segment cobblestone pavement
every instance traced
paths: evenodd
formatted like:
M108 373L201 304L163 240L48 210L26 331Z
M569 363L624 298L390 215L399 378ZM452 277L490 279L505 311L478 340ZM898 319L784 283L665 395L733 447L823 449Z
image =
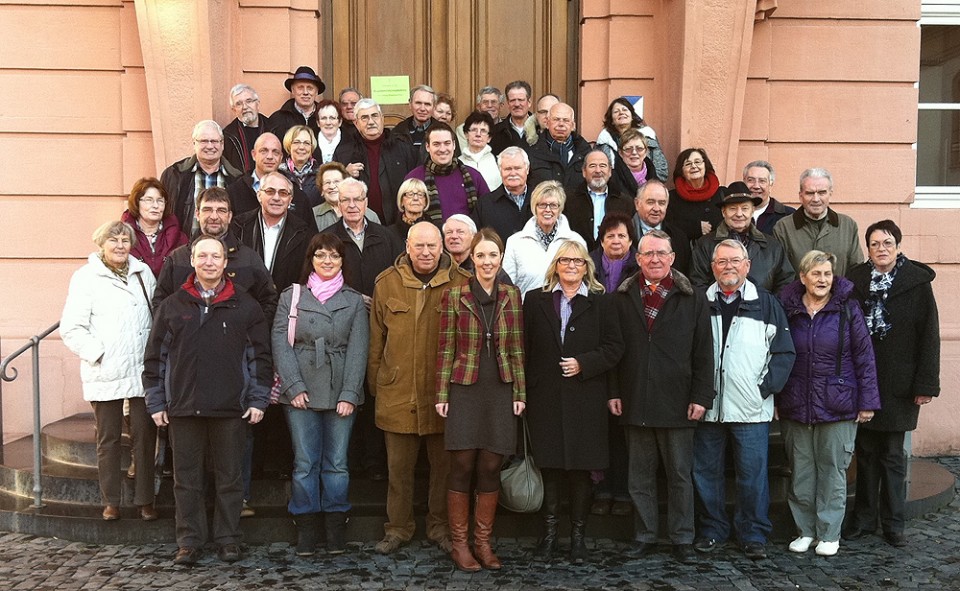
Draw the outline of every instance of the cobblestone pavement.
M753 563L732 547L718 550L695 565L678 565L666 550L642 558L634 555L629 544L607 540L591 540L592 564L575 566L563 561L542 563L531 560L533 538L499 539L496 549L506 565L502 571L467 574L455 571L449 559L433 546L419 540L390 556L375 555L372 543L352 546L348 554L298 559L286 543L248 547L243 561L229 566L220 562L211 549L194 568L172 566L175 544L135 546L101 546L0 532L0 589L12 591L132 590L187 589L194 591L238 589L338 589L361 590L394 589L540 589L741 590L896 590L960 590L960 496L946 508L907 524L908 548L896 550L876 536L842 544L838 556L831 558L790 554L782 543L769 545L769 559ZM960 458L943 458L939 461L955 475L960 475Z

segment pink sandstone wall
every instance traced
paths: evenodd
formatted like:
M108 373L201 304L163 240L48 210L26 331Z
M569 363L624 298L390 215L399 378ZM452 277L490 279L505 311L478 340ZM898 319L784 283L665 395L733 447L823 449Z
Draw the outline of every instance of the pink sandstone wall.
M647 120L656 128L671 162L681 148L695 145L707 148L724 184L739 179L743 164L755 159L767 159L778 169L774 196L796 206L799 174L809 166L825 166L835 175L834 207L858 220L861 230L877 219L892 218L904 231L903 249L908 256L932 264L939 274L935 286L941 317L943 396L921 414L920 427L913 437L914 452L923 455L960 452L960 400L955 396L960 377L960 210L912 209L916 162L911 144L916 140L919 51L919 2L834 2L829 0L737 2L717 0L613 0L581 2L584 20L581 28L582 86L580 128L586 139L595 139L607 103L621 94L645 94Z

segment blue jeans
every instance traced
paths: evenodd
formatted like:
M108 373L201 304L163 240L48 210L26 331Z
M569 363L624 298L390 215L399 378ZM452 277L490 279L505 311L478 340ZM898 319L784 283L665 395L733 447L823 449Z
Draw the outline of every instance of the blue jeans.
M696 492L696 512L699 537L726 541L731 535L731 526L725 505L725 454L728 438L732 441L736 479L736 504L733 524L740 543L765 543L772 529L768 513L770 498L768 472L769 423L722 423L702 422L697 426L694 438L694 454L693 479Z
M335 410L303 410L284 405L290 432L294 456L294 467L291 486L291 499L288 505L289 512L293 515L322 512L345 512L351 508L348 498L349 478L347 455L351 431L356 417L356 412L346 417L339 417Z

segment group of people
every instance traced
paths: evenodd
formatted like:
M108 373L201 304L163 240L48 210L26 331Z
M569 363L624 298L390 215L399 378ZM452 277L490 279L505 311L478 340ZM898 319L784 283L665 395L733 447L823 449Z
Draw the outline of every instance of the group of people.
M546 560L559 555L561 501L570 502L569 560L587 560L586 525L589 514L634 515L634 542L642 555L659 541L658 468L667 474L667 538L682 563L734 541L749 558L764 559L770 530L767 464L771 420L779 417L792 472L788 500L799 533L789 550L836 554L846 507L846 470L857 448L857 502L843 537L854 540L880 527L890 544L903 545L905 481L904 433L916 427L919 406L939 394L939 338L932 270L901 253L901 230L889 219L870 225L863 237L869 258L864 261L856 222L829 207L834 180L824 168L803 171L796 211L771 197L775 168L763 160L745 165L742 180L722 186L704 148L681 150L667 190L668 165L654 133L622 97L611 103L595 146L577 134L574 110L554 95L543 95L532 114L532 91L525 81L479 91L474 112L455 130L433 89L419 85L410 93L411 116L387 132L380 105L347 87L337 101L319 100L325 84L305 65L286 81L292 98L268 119L259 113L259 98L251 87L238 84L229 94L237 119L224 128L205 120L194 127L194 155L134 184L121 219L103 224L93 235L99 249L72 278L60 328L65 344L80 357L85 397L94 407L104 520L120 519L121 430L126 413L133 444L135 503L143 520L155 519L153 472L157 428L167 428L172 453L179 564L194 565L207 538L203 479L212 472L216 489L212 538L225 562L240 559L240 516L255 513L250 481L266 465L291 474L290 512L297 527L296 554L345 551L351 467L388 480L385 533L375 550L389 555L414 537L414 471L423 446L430 466L426 534L464 571L502 568L492 542L503 461L517 450L518 416L528 424L532 452L543 475L543 528L535 553ZM724 496L728 447L736 477L736 509L731 523Z

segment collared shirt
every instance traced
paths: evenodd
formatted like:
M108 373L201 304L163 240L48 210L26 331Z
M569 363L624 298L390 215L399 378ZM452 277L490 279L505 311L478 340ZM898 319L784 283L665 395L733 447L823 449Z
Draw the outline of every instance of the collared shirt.
M346 220L342 221L345 229L348 235L362 252L363 248L365 233L367 226L367 221L365 217L363 219L363 227L359 233L355 233L346 222Z
M561 343L563 343L567 325L572 314L572 302L575 297L580 296L587 297L589 292L586 284L581 282L577 292L574 297L568 299L563 291L562 286L558 283L553 289L555 303L559 302L560 333Z
M597 193L588 189L588 193L591 199L593 206L593 218L594 222L593 227L593 238L597 238L598 231L605 214L605 201L609 192Z
M309 121L309 118L313 115L316 110L316 103L314 103L314 108L308 113L303 111L295 101L294 103L294 107L297 112L301 114L304 118L304 122L305 126Z
M724 302L729 303L733 302L737 297L745 297L745 286L746 282L744 282L739 288L728 294L718 287L717 293L717 297L721 298Z
M192 169L195 175L193 202L189 207L192 212L197 202L197 197L203 190L214 187L225 188L227 176L221 159L220 167L213 173L206 173L197 161ZM191 235L195 234L199 229L199 222L195 215L192 224Z
M260 186L260 179L257 174L255 170L251 173L253 181L252 188L253 188L255 192L259 192Z
M261 212L260 219L262 231L264 263L268 270L272 272L274 262L277 248L286 218L286 215L277 223L272 226L268 225Z
M522 210L526 197L527 189L526 184L522 191L518 194L514 194L505 188L504 190L509 199L514 202L517 206L518 210Z
M526 131L524 123L519 126L514 124L512 118L510 118L510 125L513 130L518 134L520 138L525 139L525 133Z
M662 230L662 223L655 226L650 226L645 223L641 218L639 221L640 225L641 235L645 235L651 231L656 230Z

